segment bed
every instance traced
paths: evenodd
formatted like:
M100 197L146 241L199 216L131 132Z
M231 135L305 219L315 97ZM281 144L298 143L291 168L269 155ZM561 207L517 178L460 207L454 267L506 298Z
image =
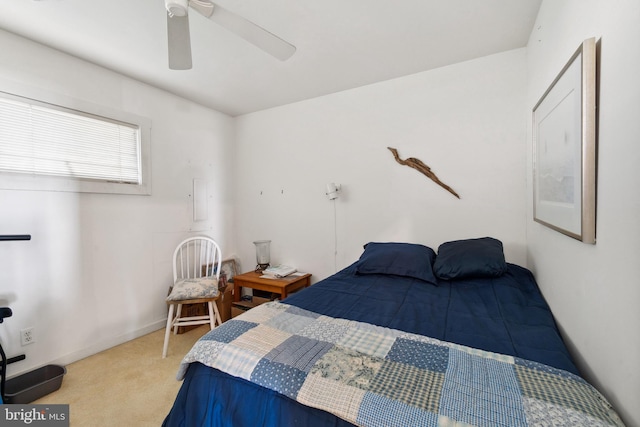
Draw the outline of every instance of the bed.
M422 244L371 242L364 246L363 255L349 267L279 302L265 303L227 322L202 337L184 358L177 376L184 381L163 426L389 426L446 425L507 426L548 424L559 425L623 425L616 413L602 395L581 378L563 342L552 315L530 271L505 261L501 241L489 237L443 243L436 252Z

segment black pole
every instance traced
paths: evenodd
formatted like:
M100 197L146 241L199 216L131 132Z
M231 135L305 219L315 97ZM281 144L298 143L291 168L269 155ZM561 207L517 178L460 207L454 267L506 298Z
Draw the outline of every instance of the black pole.
M0 370L1 368L0 377L0 395L2 399L2 403L5 403L5 386L6 378L7 362L6 355L1 345L0 346L0 356L2 359L0 363Z
M25 359L24 355L17 356L7 361L6 355L1 345L0 346L0 355L1 359L0 364L0 396L2 399L3 404L5 400L5 390L6 376L7 364L16 362ZM0 241L10 241L27 240L31 240L31 235L26 234L24 235L0 235ZM2 308L2 316L0 319L0 324L5 317L10 317L12 313L9 308Z

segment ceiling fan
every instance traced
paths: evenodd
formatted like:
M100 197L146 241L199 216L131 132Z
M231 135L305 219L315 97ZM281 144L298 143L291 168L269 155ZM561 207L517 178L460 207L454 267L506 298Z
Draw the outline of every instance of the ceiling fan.
M284 61L294 54L296 47L254 23L234 13L227 10L208 0L164 0L167 12L168 46L169 68L175 70L184 70L192 68L189 22L188 15L189 7L204 16L210 19L276 58Z

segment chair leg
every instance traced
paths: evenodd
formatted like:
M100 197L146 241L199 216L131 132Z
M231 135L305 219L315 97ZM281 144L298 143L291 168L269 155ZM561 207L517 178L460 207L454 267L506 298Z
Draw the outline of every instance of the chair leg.
M217 322L218 326L221 326L222 322L221 317L217 308L217 307L214 307ZM215 304L213 305L215 306Z
M167 353L170 334L173 321L174 304L170 304L169 306L169 310L166 327L165 332L165 336L164 340L162 358L166 358Z
M215 320L219 327L222 323L221 318L217 305L215 302L209 302L209 310L211 321L211 329L215 328L213 316L215 316Z
M182 308L183 305L181 304L177 304L177 308L176 317L175 315L176 320L179 320L181 316ZM179 325L175 324L173 330L174 335L177 335L178 330L178 326Z
M212 331L215 327L215 321L216 321L214 308L217 308L215 304L211 301L210 300L207 304L208 309L207 309L209 320L210 328Z

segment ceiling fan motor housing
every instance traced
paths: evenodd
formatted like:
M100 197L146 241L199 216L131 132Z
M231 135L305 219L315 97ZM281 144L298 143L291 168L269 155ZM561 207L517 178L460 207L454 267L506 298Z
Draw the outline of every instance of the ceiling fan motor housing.
M188 12L188 0L165 0L165 5L168 12L173 16L180 16L178 17L186 16Z

